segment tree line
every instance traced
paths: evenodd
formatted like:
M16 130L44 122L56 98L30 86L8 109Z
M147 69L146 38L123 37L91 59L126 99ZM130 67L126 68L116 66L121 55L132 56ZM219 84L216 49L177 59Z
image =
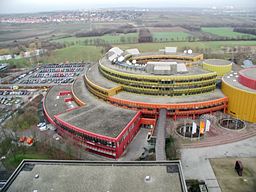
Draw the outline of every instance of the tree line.
M123 34L132 33L136 33L137 31L137 29L130 25L125 25L121 26L117 28L104 28L96 29L85 32L80 32L75 34L76 37L89 37L102 36L108 34L112 34L116 33Z
M236 29L235 27L233 31L236 32L249 34L254 35L256 35L256 28L240 28L236 27Z

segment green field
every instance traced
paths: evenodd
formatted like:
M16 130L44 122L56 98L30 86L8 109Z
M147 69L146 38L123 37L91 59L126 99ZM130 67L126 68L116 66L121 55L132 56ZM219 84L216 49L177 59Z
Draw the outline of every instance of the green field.
M13 156L9 156L5 161L5 166L8 168L14 168L18 166L24 158L25 159L48 159L50 158L49 155L45 154L33 153L28 153L24 154L17 152L19 153L15 154L15 159Z
M249 39L252 38L256 38L256 36L254 35L247 34L236 32L233 31L233 28L227 27L205 27L201 28L202 31L208 33L222 37L227 37L231 38L244 37Z
M256 46L256 41L209 41L205 42L178 42L158 43L147 43L133 44L117 45L121 48L124 49L135 48L135 47L139 49L140 51L144 52L148 52L157 51L165 47L172 46L177 46L180 51L184 51L182 49L186 47L186 48L197 49L204 49L209 48L215 51L219 50L224 47L246 46Z
M102 36L88 37L69 37L52 40L52 42L62 43L68 45L72 43L75 44L84 45L89 44L97 44L97 41L103 41L110 44L120 44L133 43L137 43L138 39L138 33L131 33L127 34L122 34L112 35L110 34ZM159 42L178 41L186 41L189 36L190 36L188 33L184 32L154 32L152 33L154 42Z
M46 63L59 63L63 62L82 61L98 61L98 59L102 56L103 50L101 47L92 46L88 46L74 45L76 46L71 46L66 48L55 50L50 56L46 56L43 58L43 62Z
M182 32L153 32L152 35L153 33L153 38L154 42L162 42L166 41L164 42L171 41L186 41L187 39L190 35L188 33Z
M132 44L112 45L117 46L123 49L134 48L138 48L142 52L147 52L158 51L158 50L168 46L177 46L179 51L183 51L184 48L190 48L194 50L207 49L212 49L212 51L217 51L224 47L247 46L256 46L256 41L209 41L205 42L180 42L158 43L140 43ZM56 63L68 61L76 61L83 60L94 61L98 61L105 52L102 47L90 46L86 46L76 45L69 47L65 48L54 51L53 54L48 57L43 61L46 63Z
M186 49L190 48L194 50L194 52L200 52L204 49L210 49L213 51L220 51L224 47L248 46L256 46L256 41L208 41L204 42L182 42L150 43L146 43L124 44L117 44L112 46L117 46L122 49L137 48L142 52L154 52L169 46L178 47L178 51L183 51L186 47ZM45 56L39 60L39 62L48 63L57 63L77 61L90 61L97 62L102 56L105 52L104 48L99 46L100 47L94 46L85 46L77 44L66 48L54 50L49 56ZM10 65L15 65L18 67L26 67L31 65L31 61L24 59L20 60L12 60Z
M95 41L100 40L107 42L105 43L113 44L128 43L132 43L137 42L138 37L138 33L129 33L127 34L123 34L109 35L111 34L101 36L89 37L70 37L53 40L53 42L55 42L67 44L73 42L76 44L84 45L86 40L87 43L85 44L96 44Z
M0 61L0 63L8 63L12 66L16 66L16 68L22 68L29 67L31 66L31 62L27 59L23 58L19 59L11 59L7 61L4 60Z

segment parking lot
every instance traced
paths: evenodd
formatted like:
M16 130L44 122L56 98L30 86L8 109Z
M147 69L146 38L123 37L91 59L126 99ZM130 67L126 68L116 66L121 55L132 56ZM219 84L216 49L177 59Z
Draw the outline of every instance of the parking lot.
M75 78L81 74L85 71L85 64L83 63L74 63L70 64L47 64L43 65L23 74L22 74L14 79L12 83L14 83L17 85L45 85L50 86L48 85L64 84L68 84L73 82Z
M20 90L16 91L10 90L0 90L0 96L12 96L25 95L29 95L33 92L26 90Z
M29 90L31 91L25 90L0 90L0 124L3 122L10 116L19 108L32 97L32 94L36 91L34 90Z

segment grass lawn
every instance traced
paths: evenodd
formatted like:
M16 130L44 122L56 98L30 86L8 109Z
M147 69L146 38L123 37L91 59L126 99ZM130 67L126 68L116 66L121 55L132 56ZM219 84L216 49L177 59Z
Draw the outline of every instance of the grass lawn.
M35 152L33 153L30 152L23 154L20 152L16 154L15 158L12 156L11 155L5 160L4 161L5 166L9 168L14 168L18 166L23 159L49 159L49 156L46 154L39 154Z
M138 48L142 52L148 52L157 51L167 46L177 46L180 51L185 47L193 49L203 49L210 48L214 51L220 50L222 47L249 46L256 46L256 41L209 41L205 42L179 42L157 43L143 43L112 45L117 46L123 49L134 48ZM43 60L44 63L59 63L69 61L69 62L74 61L80 61L80 60L97 62L102 56L104 51L102 47L90 46L75 45L66 48L55 50L49 57L45 57Z
M171 46L178 47L179 51L183 51L183 48L190 48L195 50L196 48L201 49L211 48L213 51L217 51L224 47L247 46L256 46L256 41L207 41L205 42L176 42L154 43L145 43L123 44L113 44L113 46L117 46L123 49L134 48L138 48L142 52L152 52L157 51L166 47ZM92 46L85 46L77 44L66 48L58 49L52 52L51 56L44 56L40 61L44 63L60 63L70 61L68 62L77 61L82 61L80 60L97 62L102 56L105 52L102 47ZM29 60L19 59L21 60L16 60L10 61L11 65L15 65L18 67L27 67L31 65Z
M256 158L217 158L215 159L211 159L210 162L212 166L214 172L219 184L222 191L223 192L255 192L256 190ZM238 160L238 159L242 161L244 169L243 171L243 175L242 177L238 176L237 172L234 169L234 165L236 160Z
M0 61L0 63L8 63L12 66L16 66L18 68L23 68L30 67L31 65L31 61L30 63L29 59L23 58L19 59L12 59L5 61L6 60Z
M138 33L129 33L127 34L123 34L109 35L111 34L101 36L89 37L70 37L53 40L53 42L63 43L65 44L73 42L76 44L84 44L84 41L88 41L89 44L91 44L90 41L92 41L96 39L100 39L106 41L107 43L114 44L124 43L135 42L134 40L136 37L136 42L138 38Z
M219 36L223 37L227 37L234 38L244 36L250 38L255 38L256 36L254 35L247 34L236 32L233 31L233 28L227 27L205 27L201 28L202 31L208 33Z
M60 63L70 61L68 62L77 61L82 61L80 60L89 61L98 61L102 56L102 49L101 47L91 46L87 46L75 45L65 48L56 50L49 56L45 56L43 60L44 63Z
M15 168L20 164L23 159L61 159L65 160L70 159L77 159L74 157L67 151L64 152L60 150L55 148L51 145L49 145L46 143L42 143L36 142L33 146L29 147L19 147L15 149L14 150L15 157L13 154L14 153L10 153L5 157L7 157L3 162L4 166L9 170L13 170Z
M187 33L183 32L153 32L152 35L153 35L153 39L155 42L170 41L184 41L186 40L188 36L191 36Z
M146 43L136 44L132 44L116 45L123 49L133 48L137 47L140 51L144 52L148 52L157 51L165 47L172 46L177 46L180 51L183 51L182 48L185 47L193 49L197 48L201 49L210 48L213 50L218 50L222 48L222 47L226 47L245 46L256 46L256 41L209 41L205 42L178 42L158 43Z
M28 129L36 125L39 121L38 115L37 114L38 106L41 101L43 97L41 94L34 99L23 109L18 110L18 112L9 119L6 122L4 126L5 128L10 129L13 131L15 131L19 130L19 131Z

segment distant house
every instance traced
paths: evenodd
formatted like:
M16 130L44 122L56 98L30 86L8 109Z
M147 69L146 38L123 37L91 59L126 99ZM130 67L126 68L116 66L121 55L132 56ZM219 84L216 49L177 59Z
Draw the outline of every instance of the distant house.
M7 60L12 59L12 55L1 55L0 58L0 60Z
M138 38L139 43L148 42L153 42L153 37L151 33L148 29L141 29L139 32L139 40Z

